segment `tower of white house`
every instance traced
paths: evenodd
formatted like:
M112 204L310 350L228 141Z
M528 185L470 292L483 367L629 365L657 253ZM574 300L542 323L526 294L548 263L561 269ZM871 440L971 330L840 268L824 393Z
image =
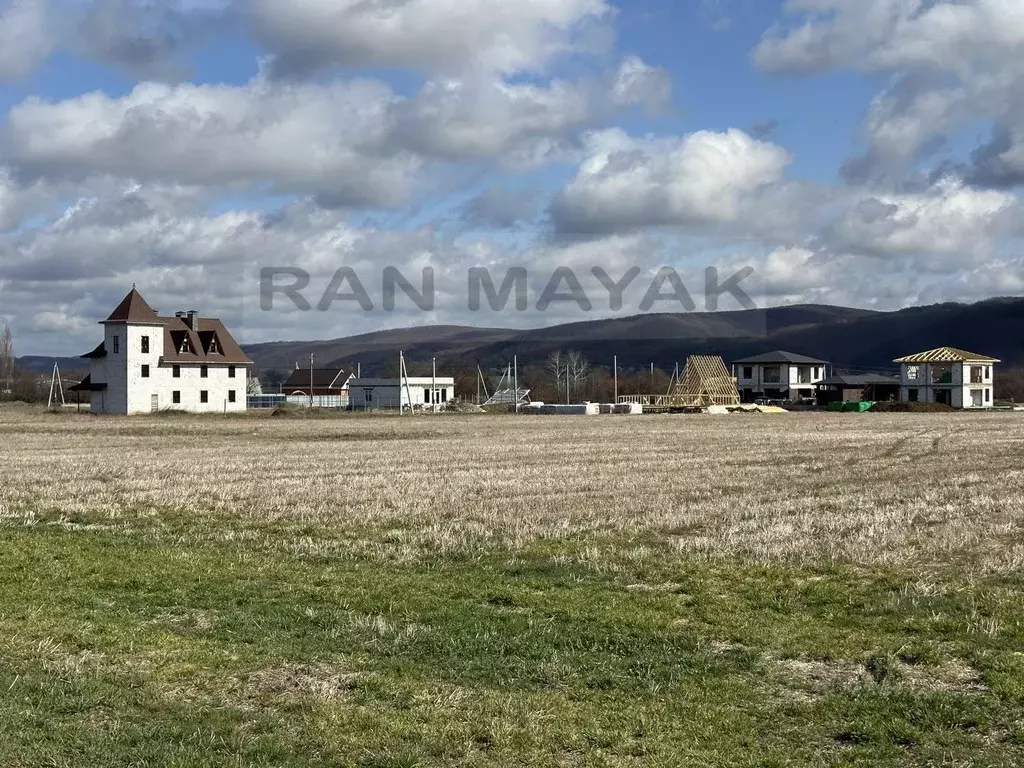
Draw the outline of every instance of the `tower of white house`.
M171 409L198 412L224 412L245 410L249 360L219 320L202 318L194 310L179 312L172 317L160 317L134 288L102 324L104 328L104 341L85 357L91 360L90 375L74 389L91 392L91 411L97 413L145 413Z

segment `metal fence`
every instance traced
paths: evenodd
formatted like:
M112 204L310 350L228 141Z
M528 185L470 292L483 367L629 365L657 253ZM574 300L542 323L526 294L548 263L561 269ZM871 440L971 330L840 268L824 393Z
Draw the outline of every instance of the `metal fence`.
M299 407L328 408L347 408L349 404L348 397L339 395L321 396L314 396L311 401L308 396L275 394L248 395L247 407L251 409L274 409L286 404Z

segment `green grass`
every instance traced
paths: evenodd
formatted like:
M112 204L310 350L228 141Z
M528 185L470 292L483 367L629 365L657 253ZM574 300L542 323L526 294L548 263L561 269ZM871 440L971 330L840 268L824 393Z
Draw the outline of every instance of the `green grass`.
M170 513L147 518L148 533L40 523L0 527L0 734L0 766L100 766L785 765L1019 765L1024 758L1024 592L1016 574L964 579L952 567L920 572L846 566L757 565L724 559L701 561L675 554L656 540L602 538L534 543L514 551L435 557L407 565L323 554L300 556L273 546L275 524L262 521L251 537L239 521L203 518L209 537L194 536L195 521Z

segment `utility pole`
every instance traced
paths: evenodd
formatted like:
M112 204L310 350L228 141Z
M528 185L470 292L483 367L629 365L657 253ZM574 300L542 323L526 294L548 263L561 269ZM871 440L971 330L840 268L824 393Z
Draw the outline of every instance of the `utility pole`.
M314 355L311 351L310 356L310 408L312 409L314 406L314 367Z
M414 412L413 401L409 384L407 370L404 358L404 351L400 351L400 373L399 394L400 416L402 412L402 384L404 381L405 390L409 405L409 409L411 416Z
M513 388L515 401L515 413L519 413L518 384L518 377L517 356L514 355L514 359L513 363L514 369L514 384Z
M58 365L55 361L51 379L51 383L48 401L48 408L53 407L55 400L55 395L59 395L61 406L66 405L64 395L62 382L60 376Z
M430 399L431 401L431 408L432 412L436 412L437 408L436 407L437 396L436 389L436 358L432 358L432 382Z
M613 373L614 385L614 398L613 402L617 405L618 395L618 388L617 365L617 355L613 357L613 367L614 375Z
M570 405L570 370L570 366L567 362L566 369L566 405Z
M652 362L650 367L651 385L650 390L651 394L654 394L654 363Z

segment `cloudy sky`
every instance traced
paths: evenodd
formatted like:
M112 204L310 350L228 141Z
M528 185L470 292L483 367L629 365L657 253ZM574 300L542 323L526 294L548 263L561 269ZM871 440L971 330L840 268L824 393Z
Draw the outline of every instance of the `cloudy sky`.
M746 265L756 269L747 289L759 305L812 302L883 308L1024 293L1020 189L1024 181L1024 3L1015 0L401 0L0 0L0 317L11 324L20 354L79 354L95 344L101 320L134 283L160 312L194 308L224 317L242 341L325 338L402 325L445 323L522 327L636 311L660 268L673 267L702 310L705 267L714 266L725 277ZM593 308L557 301L546 311L468 311L467 271L487 266L498 282L508 267L526 267L533 303L557 267L574 269ZM383 268L394 267L418 284L424 267L435 270L435 309L427 313L400 297L391 313L380 306ZM308 272L308 312L277 295L269 311L260 304L260 270L289 268ZM316 310L336 270L348 266L360 280L375 310L342 299ZM617 280L633 267L640 270L614 312L593 268ZM653 310L679 311L679 302L664 299Z

